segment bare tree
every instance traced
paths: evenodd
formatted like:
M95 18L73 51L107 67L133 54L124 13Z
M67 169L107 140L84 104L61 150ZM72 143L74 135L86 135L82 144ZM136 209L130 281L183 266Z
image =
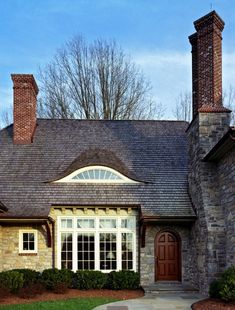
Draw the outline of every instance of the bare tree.
M8 110L3 110L1 114L0 121L0 122L2 126L0 127L5 127L11 124L12 122L12 116Z
M191 121L192 113L192 106L191 93L189 92L183 92L185 93L180 93L176 100L176 103L175 108L173 111L173 113L177 120Z
M58 51L54 59L45 68L41 68L39 74L39 79L41 83L41 98L39 98L39 108L38 113L40 117L59 118L75 118L98 119L139 119L152 118L154 113L155 108L160 115L163 114L161 103L155 106L150 95L150 86L139 69L114 41L110 41L98 40L88 45L81 36L79 36L66 43L64 47Z
M234 125L235 125L235 89L234 89L231 84L228 89L223 92L223 104L232 111L231 116L231 124Z
M192 105L191 94L190 92L186 92L184 93L180 93L176 100L176 105L174 111L173 109L173 113L177 120L180 120L191 121L192 115L192 110L191 112ZM228 89L223 92L223 105L228 108L232 111L231 116L231 125L235 125L235 91L234 87L230 85Z

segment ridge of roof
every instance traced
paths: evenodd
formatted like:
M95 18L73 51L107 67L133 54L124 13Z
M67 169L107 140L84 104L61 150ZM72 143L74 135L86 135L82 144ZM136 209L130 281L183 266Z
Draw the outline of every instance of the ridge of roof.
M147 122L163 122L168 123L166 122L173 123L184 123L189 124L189 122L182 120L156 120L152 119L148 120L141 120L129 119L131 120L123 119L119 120L115 119L116 120L106 119L75 119L69 118L71 119L61 118L37 118L38 121L69 121L88 122L137 122L142 123Z

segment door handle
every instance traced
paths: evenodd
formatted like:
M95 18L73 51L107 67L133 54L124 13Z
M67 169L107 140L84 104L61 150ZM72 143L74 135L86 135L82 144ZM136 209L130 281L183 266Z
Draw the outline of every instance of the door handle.
M158 264L158 256L155 256L156 264Z

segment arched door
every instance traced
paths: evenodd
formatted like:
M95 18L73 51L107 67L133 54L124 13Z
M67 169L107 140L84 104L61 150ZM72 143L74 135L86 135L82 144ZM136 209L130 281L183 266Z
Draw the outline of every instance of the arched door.
M155 280L162 281L171 281L180 280L180 246L178 238L171 232L166 231L158 234L155 240Z

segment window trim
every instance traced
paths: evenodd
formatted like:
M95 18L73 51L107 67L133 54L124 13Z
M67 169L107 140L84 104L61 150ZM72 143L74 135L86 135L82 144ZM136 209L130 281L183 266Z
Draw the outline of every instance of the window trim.
M92 166L87 166L79 169L66 176L61 179L55 181L55 183L103 183L113 184L122 183L134 184L138 183L140 183L127 177L122 174L116 170L106 166L94 165ZM75 176L81 173L92 170L97 169L104 170L108 171L118 176L121 179L73 179Z
M36 229L22 229L20 230L19 231L19 253L22 254L38 253L38 233ZM34 235L34 250L24 250L23 247L23 234L26 233L33 233Z
M136 220L136 216L132 215L114 216L103 216L85 215L83 216L58 216L57 221L57 265L60 270L61 268L61 233L71 233L73 242L72 267L72 271L77 271L77 246L76 237L78 233L90 233L94 232L95 240L95 266L94 270L98 270L108 274L110 272L114 270L100 270L100 240L99 233L116 233L117 237L116 241L117 243L117 266L116 271L122 270L122 233L133 233L133 268L129 270L136 271L137 260L136 256L137 250L136 240L137 240L136 226L137 224ZM95 219L95 228L77 228L76 224L78 218ZM117 228L99 228L99 219L117 219ZM135 221L135 225L132 229L126 228L121 228L121 219L131 218ZM72 219L73 223L73 228L61 228L61 219Z

